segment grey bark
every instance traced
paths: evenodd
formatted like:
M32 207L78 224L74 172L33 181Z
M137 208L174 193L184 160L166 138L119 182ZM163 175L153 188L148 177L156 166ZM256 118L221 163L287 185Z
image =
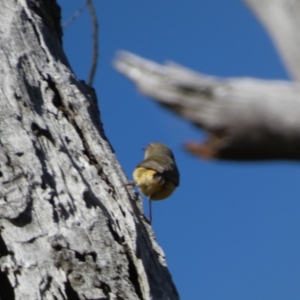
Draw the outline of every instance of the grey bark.
M131 188L123 187L127 180L103 131L94 91L75 77L62 50L59 8L54 0L26 1L0 0L0 8L0 141L0 299L179 299L178 295L167 268L163 252L156 242L150 226L144 221L141 211L141 200Z
M233 78L223 79L194 72L173 63L161 65L126 52L121 52L114 61L115 68L128 78L133 81L141 92L182 117L187 119L197 126L207 131L208 139L203 143L190 142L185 144L187 150L202 157L235 160L300 159L300 87L298 82L263 80L248 78ZM300 2L292 0L246 0L246 2L262 20L271 34L290 71L297 81L300 77L300 55L298 50L300 46L300 40L298 31L300 24Z

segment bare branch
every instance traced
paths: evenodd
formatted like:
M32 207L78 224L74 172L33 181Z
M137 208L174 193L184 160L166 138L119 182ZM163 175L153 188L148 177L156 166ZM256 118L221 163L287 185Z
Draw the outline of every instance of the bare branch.
M247 78L238 79L234 78L222 79L193 72L178 65L170 63L163 66L129 53L122 52L114 62L116 69L133 81L142 93L154 99L160 104L187 119L197 126L207 130L209 135L208 141L203 144L189 143L186 148L191 152L207 158L214 158L236 160L289 159L300 159L300 86L295 83L283 81L270 81Z
M75 21L82 13L86 7L87 6L87 2L85 2L83 6L74 13L72 17L67 20L62 26L64 28L65 28Z
M286 65L291 76L298 81L300 80L300 37L299 33L300 23L300 1L290 0L243 0L253 11L263 24L273 40Z
M87 4L89 8L92 20L93 28L93 55L91 67L88 80L88 85L92 86L96 70L98 62L98 55L99 57L98 48L98 22L95 9L93 4L92 0L87 0Z

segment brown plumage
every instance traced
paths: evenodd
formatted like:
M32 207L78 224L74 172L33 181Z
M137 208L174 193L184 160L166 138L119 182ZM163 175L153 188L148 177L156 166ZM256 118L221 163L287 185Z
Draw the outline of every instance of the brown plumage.
M136 168L133 173L134 182L139 188L142 193L149 198L150 202L150 224L152 220L152 215L151 200L162 200L170 196L179 184L180 177L173 153L167 146L161 143L150 143L145 150L145 155L144 159Z

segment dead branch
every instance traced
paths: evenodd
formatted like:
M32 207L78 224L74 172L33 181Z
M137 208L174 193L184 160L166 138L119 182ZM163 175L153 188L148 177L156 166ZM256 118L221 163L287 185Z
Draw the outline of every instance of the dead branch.
M186 143L186 149L203 157L234 160L300 159L300 86L296 83L284 81L272 81L249 78L234 78L222 79L193 72L173 63L169 63L165 65L160 65L127 52L121 52L114 62L116 69L135 83L140 91L145 95L155 99L158 103L190 121L195 125L204 129L208 132L208 140L201 144L194 143Z

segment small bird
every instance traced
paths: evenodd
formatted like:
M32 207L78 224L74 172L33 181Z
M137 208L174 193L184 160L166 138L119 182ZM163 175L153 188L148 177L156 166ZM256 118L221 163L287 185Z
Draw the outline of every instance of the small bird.
M148 197L149 201L149 222L151 225L152 219L152 200L162 200L170 196L179 184L180 177L173 153L167 146L161 143L155 142L150 144L144 149L145 153L144 160L138 164L133 173L134 182L138 187L142 194Z

